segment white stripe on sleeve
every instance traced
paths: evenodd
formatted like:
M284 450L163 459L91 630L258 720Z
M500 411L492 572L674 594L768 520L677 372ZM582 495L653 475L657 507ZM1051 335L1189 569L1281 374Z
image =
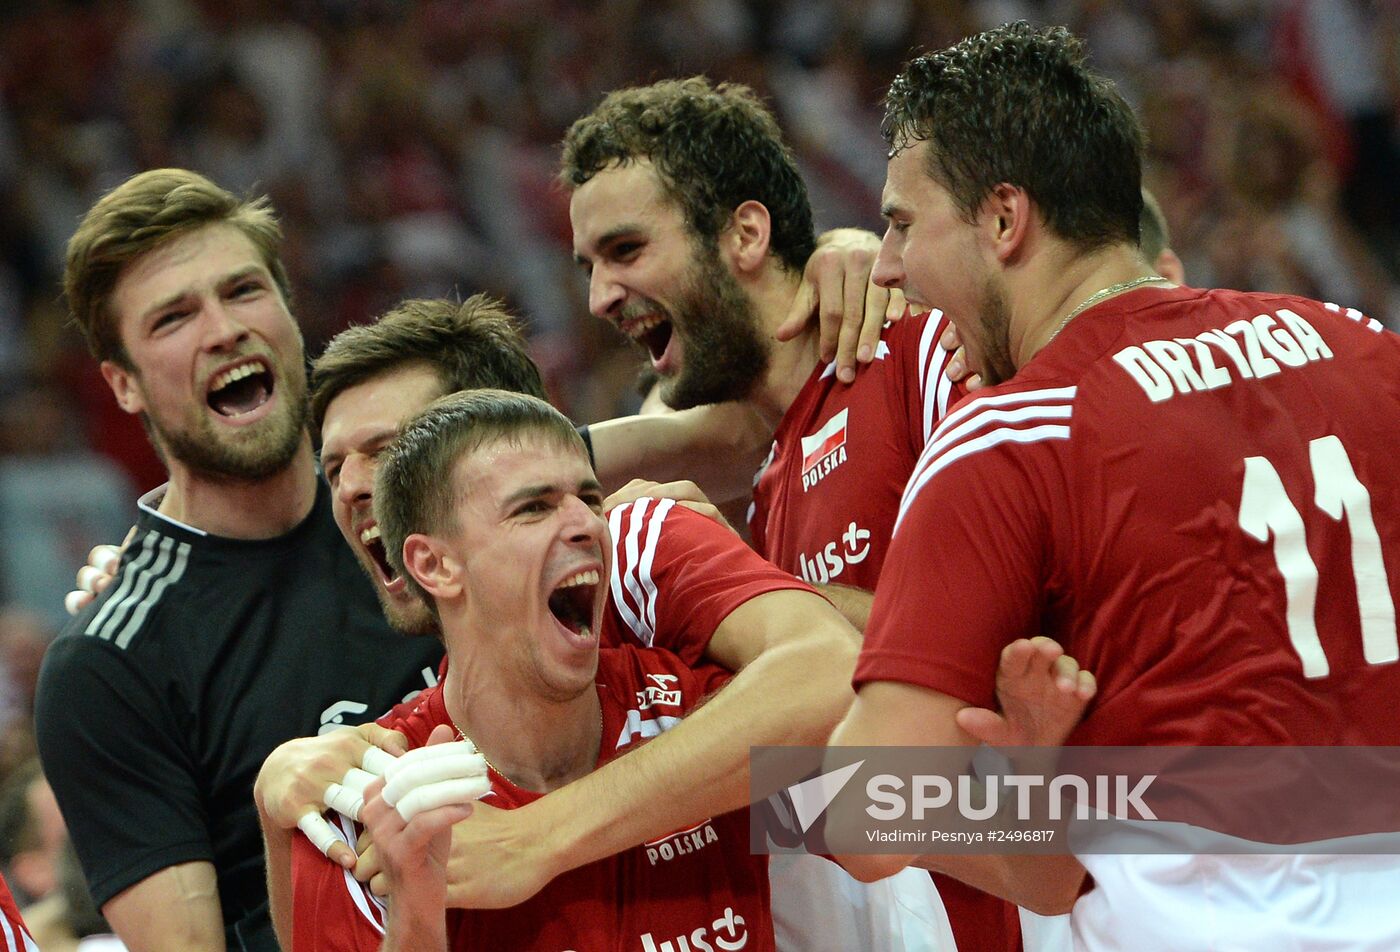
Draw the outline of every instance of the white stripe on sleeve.
M943 312L936 309L930 312L920 338L919 353L919 376L918 383L922 409L922 440L926 444L937 422L946 412L952 385L946 374L947 365L952 355L941 347L938 340L946 323L943 319Z
M1075 388L1069 387L997 395L978 400L958 410L941 423L926 446L904 492L895 526L896 530L918 494L934 475L950 464L985 449L1004 444L1027 444L1045 440L1069 438ZM1022 428L1019 424L1040 420L1055 421Z
M642 499L615 508L610 514L610 526L614 548L614 563L610 585L614 605L623 621L643 644L650 645L641 616L645 614L644 604L629 578L636 563L637 536L640 532L649 500Z
M671 499L662 499L657 501L648 521L646 538L637 572L639 580L643 588L646 600L644 623L648 632L647 644L652 645L655 636L658 593L653 577L652 572L663 522L676 502Z

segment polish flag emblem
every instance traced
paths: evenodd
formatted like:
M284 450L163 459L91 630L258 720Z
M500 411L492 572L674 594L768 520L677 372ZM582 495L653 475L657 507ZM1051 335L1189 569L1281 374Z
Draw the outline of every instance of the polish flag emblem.
M803 455L803 474L805 475L823 459L843 447L846 441L848 409L842 409L816 432L809 436L802 437L801 444Z

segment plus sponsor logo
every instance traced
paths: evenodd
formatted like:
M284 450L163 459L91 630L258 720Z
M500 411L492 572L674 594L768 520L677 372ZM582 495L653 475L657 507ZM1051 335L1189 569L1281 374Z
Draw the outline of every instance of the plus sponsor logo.
M719 840L711 820L707 820L690 828L676 832L644 844L649 863L654 867L660 862L668 862L680 856L692 854Z
M822 550L810 557L802 553L798 555L799 574L808 584L824 585L840 576L847 566L861 563L869 556L871 531L859 528L856 522L851 521L839 540L828 543Z
M658 705L671 706L680 706L682 702L682 692L678 690L671 690L670 686L679 680L677 676L661 674L647 674L645 678L652 683L645 686L644 689L636 692L637 710L643 711Z
M803 455L802 470L802 484L804 493L809 491L830 473L844 463L848 457L846 448L848 409L842 409L811 435L802 437L801 446Z
M745 920L730 907L726 907L722 915L711 923L709 927L702 926L686 934L663 940L656 939L651 932L641 935L641 952L735 952L746 947L748 936Z

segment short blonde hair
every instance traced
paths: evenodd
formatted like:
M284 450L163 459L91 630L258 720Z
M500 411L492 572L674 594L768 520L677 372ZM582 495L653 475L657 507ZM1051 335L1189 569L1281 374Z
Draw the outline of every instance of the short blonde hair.
M94 357L131 368L110 303L110 296L123 270L134 260L165 243L211 224L229 224L240 230L256 247L285 300L291 301L286 271L280 259L281 230L267 197L241 199L197 173L182 169L157 169L137 174L95 202L68 243L64 277L64 290L73 319Z

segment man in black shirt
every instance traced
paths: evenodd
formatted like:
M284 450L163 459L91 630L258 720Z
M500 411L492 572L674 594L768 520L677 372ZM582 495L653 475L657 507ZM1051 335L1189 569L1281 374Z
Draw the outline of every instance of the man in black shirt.
M329 491L318 477L306 426L306 384L302 338L287 308L287 277L278 257L279 227L265 201L243 202L193 172L162 170L136 175L92 207L69 244L65 286L71 309L122 409L141 415L170 472L169 486L142 500L137 530L118 576L51 647L41 676L36 716L40 750L96 901L132 949L276 949L267 916L262 848L250 790L266 754L286 739L371 719L434 681L442 650L435 638L406 641L386 625L370 586L332 521Z

